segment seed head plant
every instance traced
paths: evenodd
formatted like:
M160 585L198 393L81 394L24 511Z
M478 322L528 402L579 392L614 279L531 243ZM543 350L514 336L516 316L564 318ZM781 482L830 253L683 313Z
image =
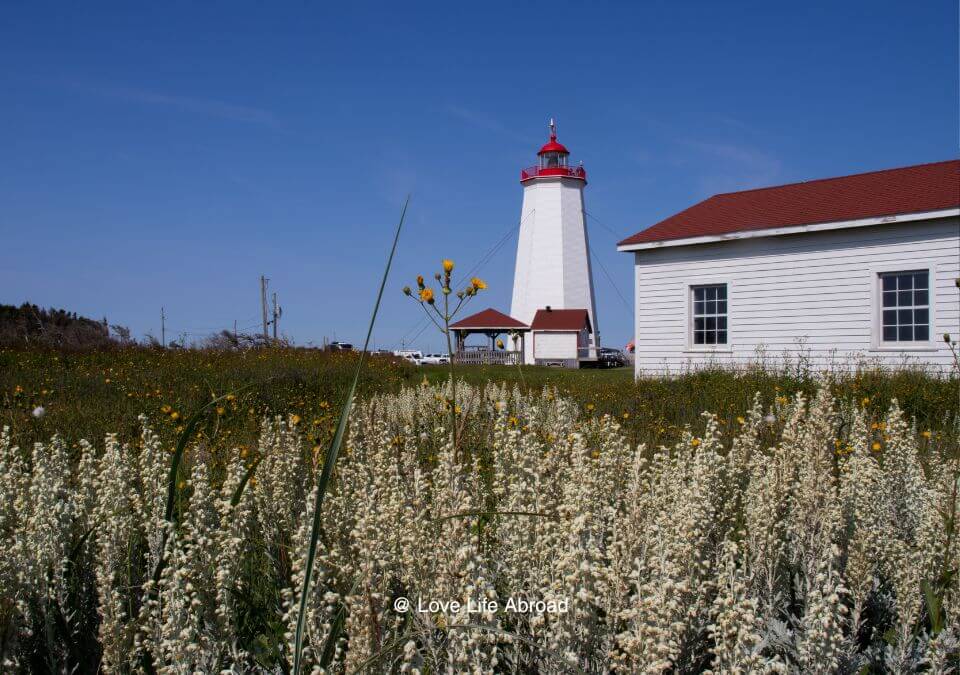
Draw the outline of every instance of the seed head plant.
M733 427L708 414L671 444L634 446L617 416L596 414L553 388L527 392L507 385L462 385L461 442L487 450L468 459L454 448L446 383L415 385L357 402L320 516L323 525L301 619L300 605L315 520L303 503L315 503L320 478L315 457L294 415L263 418L260 442L219 470L209 468L202 441L191 442L184 453L174 519L165 518L170 453L144 416L137 441L123 444L112 433L100 444L82 443L73 452L59 437L21 449L5 429L0 437L0 654L5 671L29 670L39 657L45 670L61 673L91 663L110 673L138 672L148 663L157 672L274 672L289 669L299 649L302 669L314 672L813 672L948 672L958 661L956 578L941 571L957 569L960 553L946 541L956 482L953 465L934 461L937 439L923 436L895 403L879 420L859 401L838 401L824 389L810 398L796 394L765 408L758 398ZM466 609L482 600L498 603L499 609ZM505 603L523 601L527 608L508 612Z
M487 289L487 284L479 277L472 277L469 283L461 289L456 291L456 304L451 307L450 295L454 293L452 286L452 275L455 265L452 259L444 259L441 264L442 271L435 274L434 279L441 284L440 288L443 299L442 309L438 307L433 288L426 285L422 275L418 275L416 281L417 288L415 294L409 286L403 287L403 293L418 302L430 321L446 338L449 361L449 385L450 393L447 399L451 421L450 425L455 453L459 452L457 415L458 408L457 385L455 374L455 364L456 356L454 352L450 326L454 318L465 305L481 291Z

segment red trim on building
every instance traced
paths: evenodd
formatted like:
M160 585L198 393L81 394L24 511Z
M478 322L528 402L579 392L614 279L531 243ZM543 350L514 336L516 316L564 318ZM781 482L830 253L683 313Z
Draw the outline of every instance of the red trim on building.
M891 169L853 175L716 195L619 242L619 246L775 228L845 221L932 211L960 207L960 159Z
M524 182L538 177L553 176L569 177L586 181L586 173L583 167L569 167L565 166L559 167L542 168L538 166L532 166L521 170L520 182Z

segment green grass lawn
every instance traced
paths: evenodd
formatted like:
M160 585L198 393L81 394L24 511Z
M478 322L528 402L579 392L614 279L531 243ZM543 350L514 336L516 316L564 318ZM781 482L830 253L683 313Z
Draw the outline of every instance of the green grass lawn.
M326 444L357 355L297 349L281 349L240 352L218 351L162 351L141 348L84 353L0 350L0 425L8 426L17 444L26 445L60 432L70 443L83 438L96 442L109 432L117 432L124 441L137 438L139 414L149 415L165 439L172 441L187 416L215 396L235 392L235 397L213 411L201 433L213 449L230 449L254 443L264 414L297 414L307 443ZM505 381L525 389L551 386L581 403L585 414L616 414L636 442L672 444L685 426L702 429L702 411L715 412L727 428L733 428L758 391L765 406L801 391L811 395L818 386L813 381L784 373L703 371L670 378L634 380L631 368L568 370L560 368L491 366L458 368L458 377L469 382ZM879 421L894 397L916 422L918 431L928 431L945 450L957 449L958 378L939 379L911 371L887 373L863 372L835 382L831 387L839 398L865 405ZM360 381L360 396L420 383L424 378L434 383L448 377L447 367L417 367L392 358L370 358ZM31 414L38 405L45 409L41 417Z

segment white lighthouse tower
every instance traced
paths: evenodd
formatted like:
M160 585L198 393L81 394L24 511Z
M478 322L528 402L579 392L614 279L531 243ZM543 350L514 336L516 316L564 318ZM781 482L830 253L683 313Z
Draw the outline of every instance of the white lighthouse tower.
M587 311L592 331L589 336L587 357L595 358L599 336L584 207L583 191L586 184L586 173L583 167L568 165L569 150L557 141L556 124L550 119L550 140L538 151L539 163L521 171L523 200L510 315L529 325L539 309L582 309ZM533 340L527 340L525 362L533 363Z

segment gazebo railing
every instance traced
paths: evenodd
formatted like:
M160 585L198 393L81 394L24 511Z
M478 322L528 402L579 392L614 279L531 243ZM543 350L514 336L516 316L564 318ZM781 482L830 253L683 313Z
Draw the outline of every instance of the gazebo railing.
M490 350L482 350L472 349L459 351L454 354L454 360L456 364L471 365L518 365L522 359L522 353L518 351Z

